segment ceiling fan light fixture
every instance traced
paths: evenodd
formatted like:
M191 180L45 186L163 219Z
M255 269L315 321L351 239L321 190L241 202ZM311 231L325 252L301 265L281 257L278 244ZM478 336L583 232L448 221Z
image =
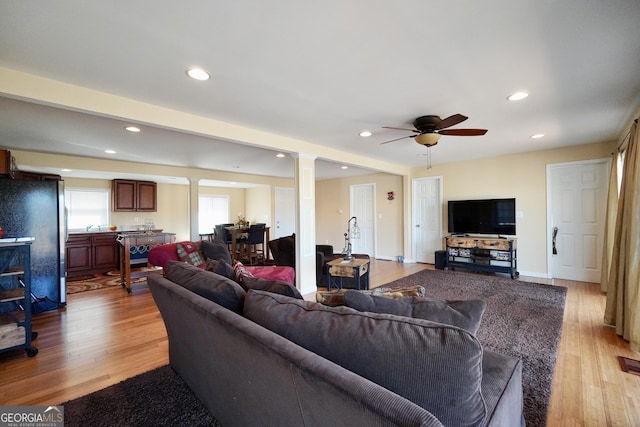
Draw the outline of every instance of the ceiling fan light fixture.
M419 144L429 147L437 144L441 136L437 133L424 133L419 135L415 136L415 141Z
M359 135L359 136L364 137L370 137L372 134L372 132L368 131L362 131Z

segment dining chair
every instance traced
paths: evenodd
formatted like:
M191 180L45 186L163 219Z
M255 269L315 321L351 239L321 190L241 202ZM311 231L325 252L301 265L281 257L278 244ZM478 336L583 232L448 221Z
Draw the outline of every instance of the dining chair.
M263 259L264 261L265 255L265 241L266 223L257 223L249 227L247 242L247 254L249 259L250 265L253 265L254 260Z
M231 234L227 229L226 227L235 225L233 224L219 224L215 226L216 239L225 243L230 251L231 251L231 247L232 243Z

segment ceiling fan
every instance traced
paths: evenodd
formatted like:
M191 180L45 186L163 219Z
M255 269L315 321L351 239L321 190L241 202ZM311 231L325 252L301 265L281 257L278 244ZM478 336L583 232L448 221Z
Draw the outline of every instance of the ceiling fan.
M436 145L441 135L464 136L477 136L486 134L487 129L445 129L458 124L468 119L468 117L461 114L455 114L444 119L436 115L427 115L416 118L413 123L414 129L400 128L396 127L384 126L382 128L409 131L415 133L413 134L380 143L385 144L408 138L414 138L417 143L429 147Z

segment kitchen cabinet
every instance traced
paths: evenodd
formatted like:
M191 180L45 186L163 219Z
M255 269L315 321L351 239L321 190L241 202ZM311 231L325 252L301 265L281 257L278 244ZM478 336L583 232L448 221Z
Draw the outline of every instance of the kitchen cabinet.
M153 212L157 211L157 183L150 181L141 181L116 179L112 181L112 210L118 212Z
M9 150L4 150L0 150L0 175L9 177L14 178L17 170L15 159L11 154Z
M66 246L66 266L67 276L69 277L102 273L118 269L118 245L116 239L117 233L106 233L78 233L69 235Z

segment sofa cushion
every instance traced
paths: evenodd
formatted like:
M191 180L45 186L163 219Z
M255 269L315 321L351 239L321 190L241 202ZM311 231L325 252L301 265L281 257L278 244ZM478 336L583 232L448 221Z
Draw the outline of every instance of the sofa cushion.
M189 241L184 242L176 243L176 248L178 256L180 260L189 264L194 265L201 268L205 268L205 262L200 253L200 249L199 244Z
M288 283L293 285L295 281L295 271L292 267L286 266L251 266L246 269L251 272L253 276L269 280L277 280Z
M215 241L211 242L209 241L203 240L201 244L201 248L205 259L220 260L220 259L224 260L227 264L231 265L232 261L231 256L226 244L219 241Z
M244 316L305 348L408 399L431 412L445 425L466 426L482 424L486 416L486 407L481 392L482 370L482 347L474 335L463 329L430 321L385 314L361 312L347 307L331 307L308 301L295 299L263 291L249 290L245 299Z
M297 288L286 282L278 280L269 280L257 277L244 277L243 282L241 286L247 291L251 289L265 291L279 294L299 299L304 299Z
M385 313L433 321L463 328L471 333L476 334L486 307L486 302L479 300L455 300L451 301L417 297L391 298L387 296L377 296L355 291L347 291L344 295L344 304L359 311L379 313Z
M165 277L169 280L228 309L238 313L242 313L245 295L245 291L234 281L222 276L183 262L170 261L165 272Z

